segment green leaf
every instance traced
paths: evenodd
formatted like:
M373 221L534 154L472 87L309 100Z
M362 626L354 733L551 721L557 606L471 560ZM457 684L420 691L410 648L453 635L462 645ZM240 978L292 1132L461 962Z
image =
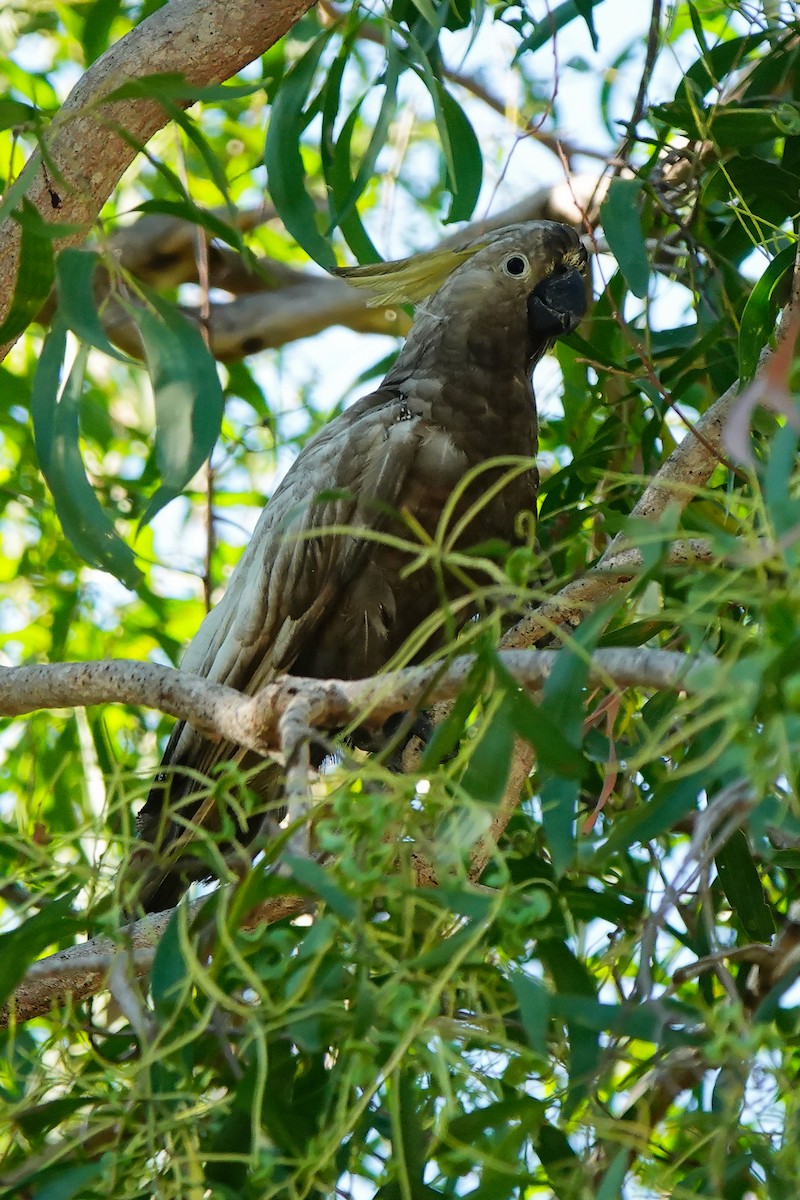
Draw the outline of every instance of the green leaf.
M549 1123L544 1123L537 1138L534 1139L534 1148L546 1172L556 1200L580 1200L583 1194L582 1182L583 1172L580 1159L570 1145L566 1136L561 1130Z
M526 53L534 53L556 37L557 33L574 20L581 16L586 19L584 10L587 6L587 0L566 0L536 22L536 27L533 33L526 37L516 51L513 62L514 64Z
M506 695L483 731L476 747L472 752L462 783L466 793L481 803L493 806L502 798L509 772L515 733L515 723L513 717L514 701Z
M317 67L331 31L325 31L313 42L311 47L286 75L274 101L266 138L264 159L267 172L269 194L287 230L310 256L328 271L337 265L330 244L320 234L317 223L317 209L306 185L306 173L301 151L301 138L308 120L303 110L312 85Z
M14 219L21 227L19 262L13 298L8 314L0 327L0 342L13 340L23 332L40 311L49 294L53 284L54 270L51 233L36 210L28 200L24 198L21 213L14 213Z
M79 352L60 397L58 387L66 346L66 327L58 317L53 323L44 344L34 378L31 401L34 437L42 472L51 491L63 531L79 555L89 564L114 575L129 588L134 589L142 579L132 551L120 538L101 506L86 476L79 444L79 410L88 346Z
M596 1194L596 1200L622 1200L623 1195L622 1188L627 1174L631 1159L630 1151L624 1147L617 1152L603 1176L600 1186Z
M87 66L93 62L107 49L110 41L111 26L122 10L122 0L96 0L86 9L81 28L81 37Z
M796 430L787 424L778 428L772 440L764 474L763 487L764 499L774 531L779 537L795 529L800 518L800 504L792 486L792 481L796 473L798 436Z
M141 213L156 213L169 215L201 226L213 237L222 241L236 249L249 262L255 273L258 269L257 260L245 244L241 231L221 218L215 213L194 203L187 197L180 200L156 199L147 200L136 206L135 211Z
M553 770L547 758L539 756L540 792L543 826L556 875L562 875L574 861L576 850L576 815L580 781L584 768L582 737L584 706L583 692L588 677L589 659L606 624L621 603L620 596L585 619L559 653L542 692L540 704L534 706L540 725L544 715L553 730L558 730L561 741L571 749L564 755L566 765ZM551 745L555 745L555 738L551 735ZM533 705L526 695L527 704Z
M745 832L740 829L733 834L715 857L721 887L747 935L752 941L769 942L775 933L775 922L767 901Z
M708 776L702 771L662 785L648 800L640 798L639 803L633 811L616 820L610 837L597 853L597 859L605 859L620 851L625 851L635 844L643 844L663 833L689 812L696 805L698 797L709 783Z
M151 992L156 1013L162 1019L169 1019L181 1005L187 990L188 980L188 972L181 945L179 920L184 919L178 908L173 913L162 936L157 948L151 975Z
M593 49L598 51L599 41L593 21L593 8L602 1L600 0L575 0L575 6L579 14L584 20L586 24L591 38Z
M692 12L692 23L703 53L688 69L682 79L675 97L677 101L682 98L687 84L696 85L701 96L720 85L731 70L743 62L744 58L767 38L767 31L735 37L722 41L710 48L703 44L703 35L702 24L697 14Z
M357 197L350 172L351 140L359 118L360 101L345 121L336 144L335 151L328 175L332 200L336 206L342 197L343 206L341 210L337 207L331 217L331 229L338 224L351 249L360 263L381 262L380 256L362 223L355 202ZM352 197L352 203L347 198Z
M39 110L22 102L13 99L5 98L0 101L0 129L6 129L24 125L36 124L39 117Z
M179 495L209 456L219 435L224 407L224 397L215 362L199 330L176 309L151 293L149 298L158 315L149 308L126 306L140 333L154 393L156 416L156 456L161 482L141 519L141 526L147 525L166 504Z
M600 208L602 226L607 240L630 290L637 297L647 296L650 274L650 265L642 232L638 203L642 185L639 180L615 178L611 183L608 193Z
M442 22L439 18L430 0L410 0L414 7L432 29L436 30L440 28Z
M663 1003L659 1004L633 1006L622 1004L618 1005L602 1003L588 996L569 994L558 990L552 999L551 1010L553 1015L560 1016L571 1023L599 1033L608 1031L618 1037L626 1037L648 1042L658 1043L670 1010ZM682 1024L685 1017L683 1011L676 1010L676 1019Z
M554 868L559 878L571 866L575 858L576 844L576 833L575 828L577 808L580 791L579 781L572 779L565 779L559 776L553 776L545 779L540 788L540 798L542 814L542 823Z
M5 1002L24 976L29 966L43 951L68 939L85 929L85 922L73 917L73 905L78 891L73 891L50 902L41 911L26 919L11 931L0 934L0 1004Z
M511 1122L521 1121L526 1129L539 1128L546 1108L544 1103L526 1095L519 1095L514 1098L494 1102L454 1118L447 1126L447 1137L463 1143L470 1143L486 1131L499 1129Z
M94 1106L94 1098L89 1095L71 1095L33 1105L15 1112L14 1124L20 1128L28 1139L35 1139L57 1127L82 1108Z
M421 765L421 771L432 769L451 755L464 733L465 726L476 704L490 672L486 654L478 654L447 718L439 725L435 727L433 734L424 748Z
M800 963L795 963L788 970L786 974L780 977L754 1011L752 1017L752 1024L768 1023L774 1020L780 1008L780 1003L784 996L794 985L800 975Z
M66 249L60 252L56 261L56 283L59 301L59 310L68 327L84 342L121 361L129 363L133 361L112 345L106 334L99 316L94 296L94 275L99 262L99 255L94 251Z
M481 190L483 174L483 154L474 130L465 112L445 88L440 84L438 88L440 104L441 121L437 121L444 148L446 144L450 152L445 154L452 193L452 199L449 211L443 221L444 224L467 220L472 216ZM442 134L442 122L446 131L446 140Z
M568 1069L569 1073L569 1092L564 1111L570 1112L586 1093L599 1063L601 1052L599 1031L581 1020L576 1020L576 1013L564 1013L570 1045ZM543 940L540 944L541 957L551 973L553 980L552 1013L560 996L570 994L597 1002L596 983L590 971L565 943L554 938Z
M312 860L286 854L281 861L289 868L294 879L304 888L323 899L330 909L345 920L354 920L359 909L354 901L334 883L330 875L318 864Z
M80 1200L90 1194L89 1189L95 1183L99 1184L104 1176L110 1176L112 1169L110 1157L104 1155L100 1161L71 1167L60 1165L53 1168L46 1168L37 1178L46 1180L33 1191L28 1190L27 1194L34 1200ZM92 1188L93 1195L101 1194Z
M365 233L359 219L358 229L354 231L351 220L358 200L375 175L377 157L385 145L390 125L395 116L397 107L397 87L399 76L399 60L396 51L390 41L386 71L383 78L384 92L380 108L367 149L360 157L359 170L354 180L351 175L351 142L356 120L365 96L360 99L347 119L336 143L328 179L331 186L333 205L331 226L340 226L360 262L376 261L375 257L365 257L356 247L364 244Z
M534 1052L544 1057L548 1054L547 1035L551 1012L550 994L542 983L517 970L511 977L511 985L519 1005L521 1019L530 1045Z
M761 351L773 333L778 309L780 305L780 286L784 278L792 269L796 254L796 244L786 247L773 258L753 288L742 314L739 333L739 374L741 385L745 385L755 375Z
M230 85L224 84L199 85L190 82L183 73L164 72L140 76L127 82L105 96L102 102L107 103L131 99L147 99L158 101L217 102L250 96L263 89L261 81L245 84Z

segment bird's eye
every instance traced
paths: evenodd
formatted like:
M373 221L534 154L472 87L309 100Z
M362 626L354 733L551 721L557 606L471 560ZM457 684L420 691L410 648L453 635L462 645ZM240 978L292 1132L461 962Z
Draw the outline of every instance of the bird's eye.
M507 258L503 264L503 270L509 275L513 277L519 277L528 273L530 269L528 260L523 256L519 254L513 254Z

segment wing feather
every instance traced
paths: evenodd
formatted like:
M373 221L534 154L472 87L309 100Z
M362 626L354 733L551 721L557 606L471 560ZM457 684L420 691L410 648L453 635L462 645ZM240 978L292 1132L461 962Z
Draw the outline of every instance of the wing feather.
M407 409L398 416L402 398L394 390L384 389L369 396L335 420L305 448L265 508L219 603L209 612L183 657L182 668L253 695L278 674L290 670L324 617L334 609L343 590L357 576L371 544L354 531L363 528L378 529L390 510L399 508L408 475L419 448L418 418L408 419ZM212 742L185 723L177 725L168 743L161 766L188 768L206 775L220 762L239 759L243 752L229 741ZM143 835L156 828L165 793L163 783L155 787L140 814ZM170 801L185 800L197 786L184 776L171 784ZM325 533L333 528L351 527L354 532Z

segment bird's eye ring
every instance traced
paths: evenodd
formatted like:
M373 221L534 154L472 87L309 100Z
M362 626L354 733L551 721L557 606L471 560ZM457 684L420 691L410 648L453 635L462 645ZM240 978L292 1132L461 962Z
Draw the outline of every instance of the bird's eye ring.
M529 272L530 266L528 260L523 256L519 254L512 254L507 258L503 264L503 269L505 273L513 277L521 277Z

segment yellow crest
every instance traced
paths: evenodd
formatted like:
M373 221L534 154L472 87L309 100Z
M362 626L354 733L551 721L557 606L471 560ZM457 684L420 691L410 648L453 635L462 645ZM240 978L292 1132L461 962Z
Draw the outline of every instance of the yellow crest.
M415 304L436 292L456 268L489 243L492 238L482 238L461 247L433 250L399 260L353 267L337 268L335 274L345 279L353 286L372 292L367 302L369 307L384 307L402 304Z

